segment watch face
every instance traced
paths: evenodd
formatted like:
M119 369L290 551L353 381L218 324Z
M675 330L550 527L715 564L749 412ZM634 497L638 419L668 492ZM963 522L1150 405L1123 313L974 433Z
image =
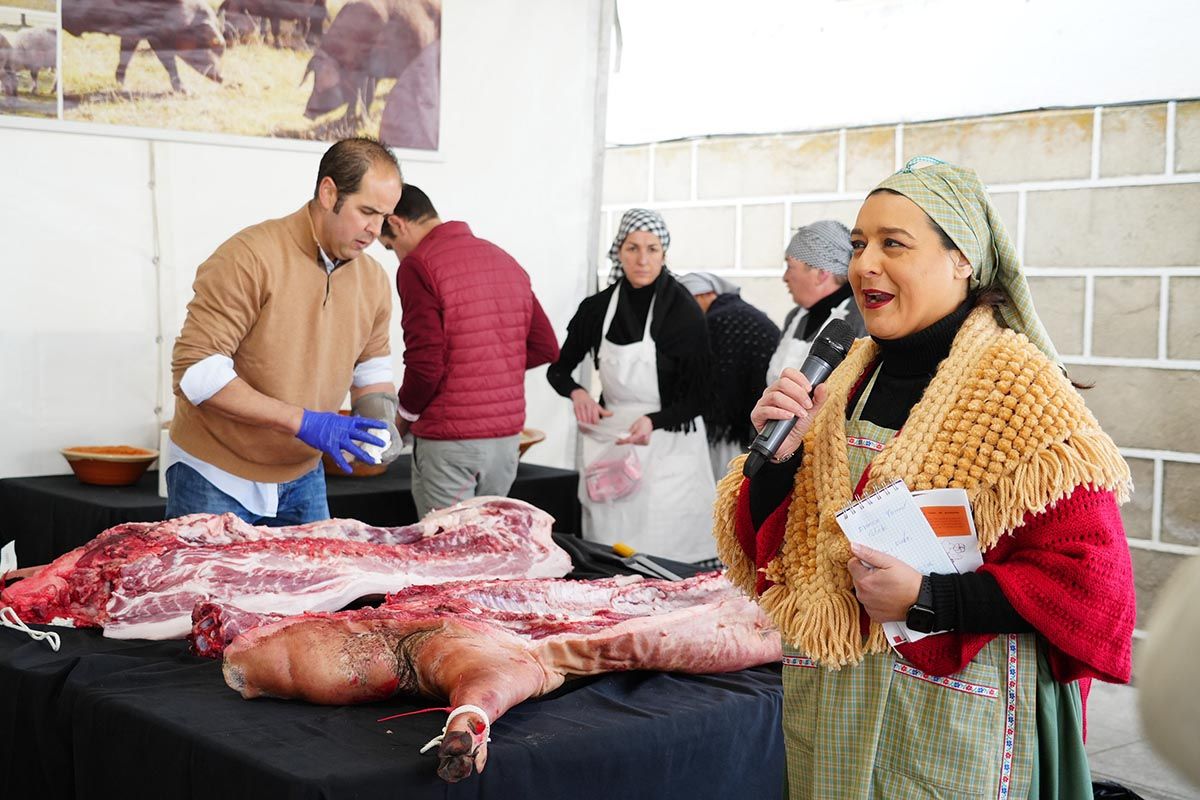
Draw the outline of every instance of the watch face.
M906 619L906 626L911 630L922 633L928 633L932 631L934 623L934 613L932 609L917 605L912 605L909 610Z

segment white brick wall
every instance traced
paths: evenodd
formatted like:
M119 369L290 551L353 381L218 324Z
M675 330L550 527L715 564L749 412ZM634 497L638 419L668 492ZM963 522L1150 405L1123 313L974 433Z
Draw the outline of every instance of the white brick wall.
M1074 377L1098 384L1084 396L1136 470L1136 501L1125 508L1126 525L1140 572L1161 576L1171 564L1154 562L1200 552L1200 506L1186 477L1200 473L1200 415L1194 411L1200 391L1200 101L1184 100L1107 108L1066 109L941 122L771 136L719 137L611 149L608 167L628 171L634 180L614 178L610 185L641 186L641 193L604 199L602 227L611 236L624 210L635 205L661 210L672 229L673 245L667 262L678 272L704 268L745 286L747 296L779 322L791 303L781 282L783 250L793 227L821 218L836 218L851 226L867 189L910 156L927 153L977 169L986 181L1019 249L1041 313ZM1158 582L1139 582L1139 596L1149 603ZM658 185L656 163L663 172L663 186Z

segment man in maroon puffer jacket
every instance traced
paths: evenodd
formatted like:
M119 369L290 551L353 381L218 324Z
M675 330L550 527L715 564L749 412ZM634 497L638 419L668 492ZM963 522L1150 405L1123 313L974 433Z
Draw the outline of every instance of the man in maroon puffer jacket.
M476 495L506 495L516 474L519 436L525 420L524 371L557 360L559 352L556 336L531 287L529 276L509 254L492 243L474 236L465 222L443 222L426 194L413 184L406 184L393 214L387 217L379 240L401 260L396 280L401 302L405 371L399 394L399 433L413 432L412 492L419 516Z

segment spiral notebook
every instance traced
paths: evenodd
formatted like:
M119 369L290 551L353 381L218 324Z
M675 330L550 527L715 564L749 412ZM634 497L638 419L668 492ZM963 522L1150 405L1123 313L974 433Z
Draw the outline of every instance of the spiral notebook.
M897 479L837 512L836 519L849 541L879 550L899 559L923 574L957 572L954 565L938 540L936 534L902 479Z
M898 479L837 512L837 521L850 541L863 544L894 556L923 574L946 574L974 571L982 562L967 493L960 489L942 489L911 493L902 480ZM913 631L900 622L882 623L885 635L892 646L918 641L929 634Z

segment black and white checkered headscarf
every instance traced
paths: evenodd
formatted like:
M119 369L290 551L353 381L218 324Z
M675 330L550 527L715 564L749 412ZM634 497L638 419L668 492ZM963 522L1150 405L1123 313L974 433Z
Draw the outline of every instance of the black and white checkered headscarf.
M837 276L843 277L847 275L852 252L849 229L840 222L832 220L822 220L797 229L785 252L786 257L796 259L805 263L810 267L823 270Z
M664 253L668 250L670 243L670 235L664 220L656 211L639 208L631 208L623 214L619 227L608 254L612 264L609 279L610 284L622 278L623 270L619 257L619 251L628 235L635 231L647 231L659 236Z

